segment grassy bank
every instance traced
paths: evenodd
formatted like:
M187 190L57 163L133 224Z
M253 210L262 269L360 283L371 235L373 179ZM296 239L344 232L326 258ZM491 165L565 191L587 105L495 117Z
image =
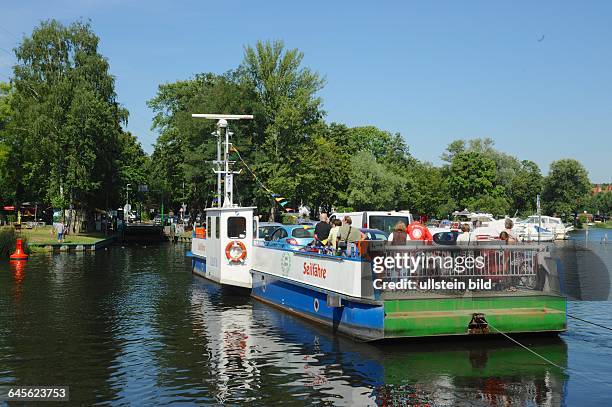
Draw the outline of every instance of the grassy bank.
M27 238L29 243L39 245L54 244L58 243L56 234L51 225L32 229L25 229L21 232L23 236ZM81 234L72 234L65 236L63 243L70 244L93 244L108 237L102 233L85 233Z
M589 227L595 228L608 229L612 229L612 221L607 221L609 222L601 223L596 223L592 226Z

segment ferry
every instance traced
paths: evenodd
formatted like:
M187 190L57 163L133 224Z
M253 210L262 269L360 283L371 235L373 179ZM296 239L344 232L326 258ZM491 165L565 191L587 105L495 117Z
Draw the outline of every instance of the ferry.
M566 299L560 292L556 263L551 260L547 247L542 245L502 245L498 242L478 242L464 246L455 245L456 234L449 233L449 239L436 239L432 242L411 241L405 246L393 246L387 241L361 241L349 251L331 253L327 248L288 246L274 241L257 239L258 220L253 207L239 207L233 203L231 162L228 157L231 147L228 121L249 119L253 116L195 114L192 116L217 120L218 149L215 172L218 176L218 206L206 209L206 235L193 238L191 252L193 273L225 286L248 290L254 298L288 312L326 326L333 332L366 342L390 339L448 336L472 336L516 333L557 333L566 330Z

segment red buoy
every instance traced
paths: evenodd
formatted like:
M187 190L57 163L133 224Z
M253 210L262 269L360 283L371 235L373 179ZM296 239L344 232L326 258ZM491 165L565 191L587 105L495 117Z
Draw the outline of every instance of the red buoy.
M24 252L23 247L23 243L21 238L18 238L16 242L16 249L15 251L10 257L11 260L24 260L28 258L28 255Z

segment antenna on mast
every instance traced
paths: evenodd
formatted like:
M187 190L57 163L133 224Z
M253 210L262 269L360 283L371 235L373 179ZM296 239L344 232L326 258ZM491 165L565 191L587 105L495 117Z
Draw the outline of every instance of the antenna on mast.
M217 136L217 159L213 162L217 168L213 171L217 174L217 206L229 207L234 206L233 201L233 174L238 174L242 171L232 171L230 167L236 162L229 160L230 148L230 144L229 138L234 134L229 131L228 121L233 120L248 120L253 119L253 115L212 114L192 114L192 118L202 118L206 119L217 120L217 130L211 134ZM223 201L221 195L222 186L222 178L224 179L225 189ZM223 143L224 147L223 160L222 159L222 150L221 146L223 137L226 139Z

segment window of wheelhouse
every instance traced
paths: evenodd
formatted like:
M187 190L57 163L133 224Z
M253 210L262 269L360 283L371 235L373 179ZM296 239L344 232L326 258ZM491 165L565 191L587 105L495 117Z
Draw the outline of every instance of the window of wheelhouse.
M207 219L206 226L207 236L212 237L213 235L213 231L212 227L213 227L210 216L208 216Z
M221 217L217 216L215 218L215 235L216 239L219 239L220 237L220 218Z
M246 238L246 230L247 226L245 217L233 216L235 217L229 217L227 221L227 230L228 238L238 238L242 239Z

